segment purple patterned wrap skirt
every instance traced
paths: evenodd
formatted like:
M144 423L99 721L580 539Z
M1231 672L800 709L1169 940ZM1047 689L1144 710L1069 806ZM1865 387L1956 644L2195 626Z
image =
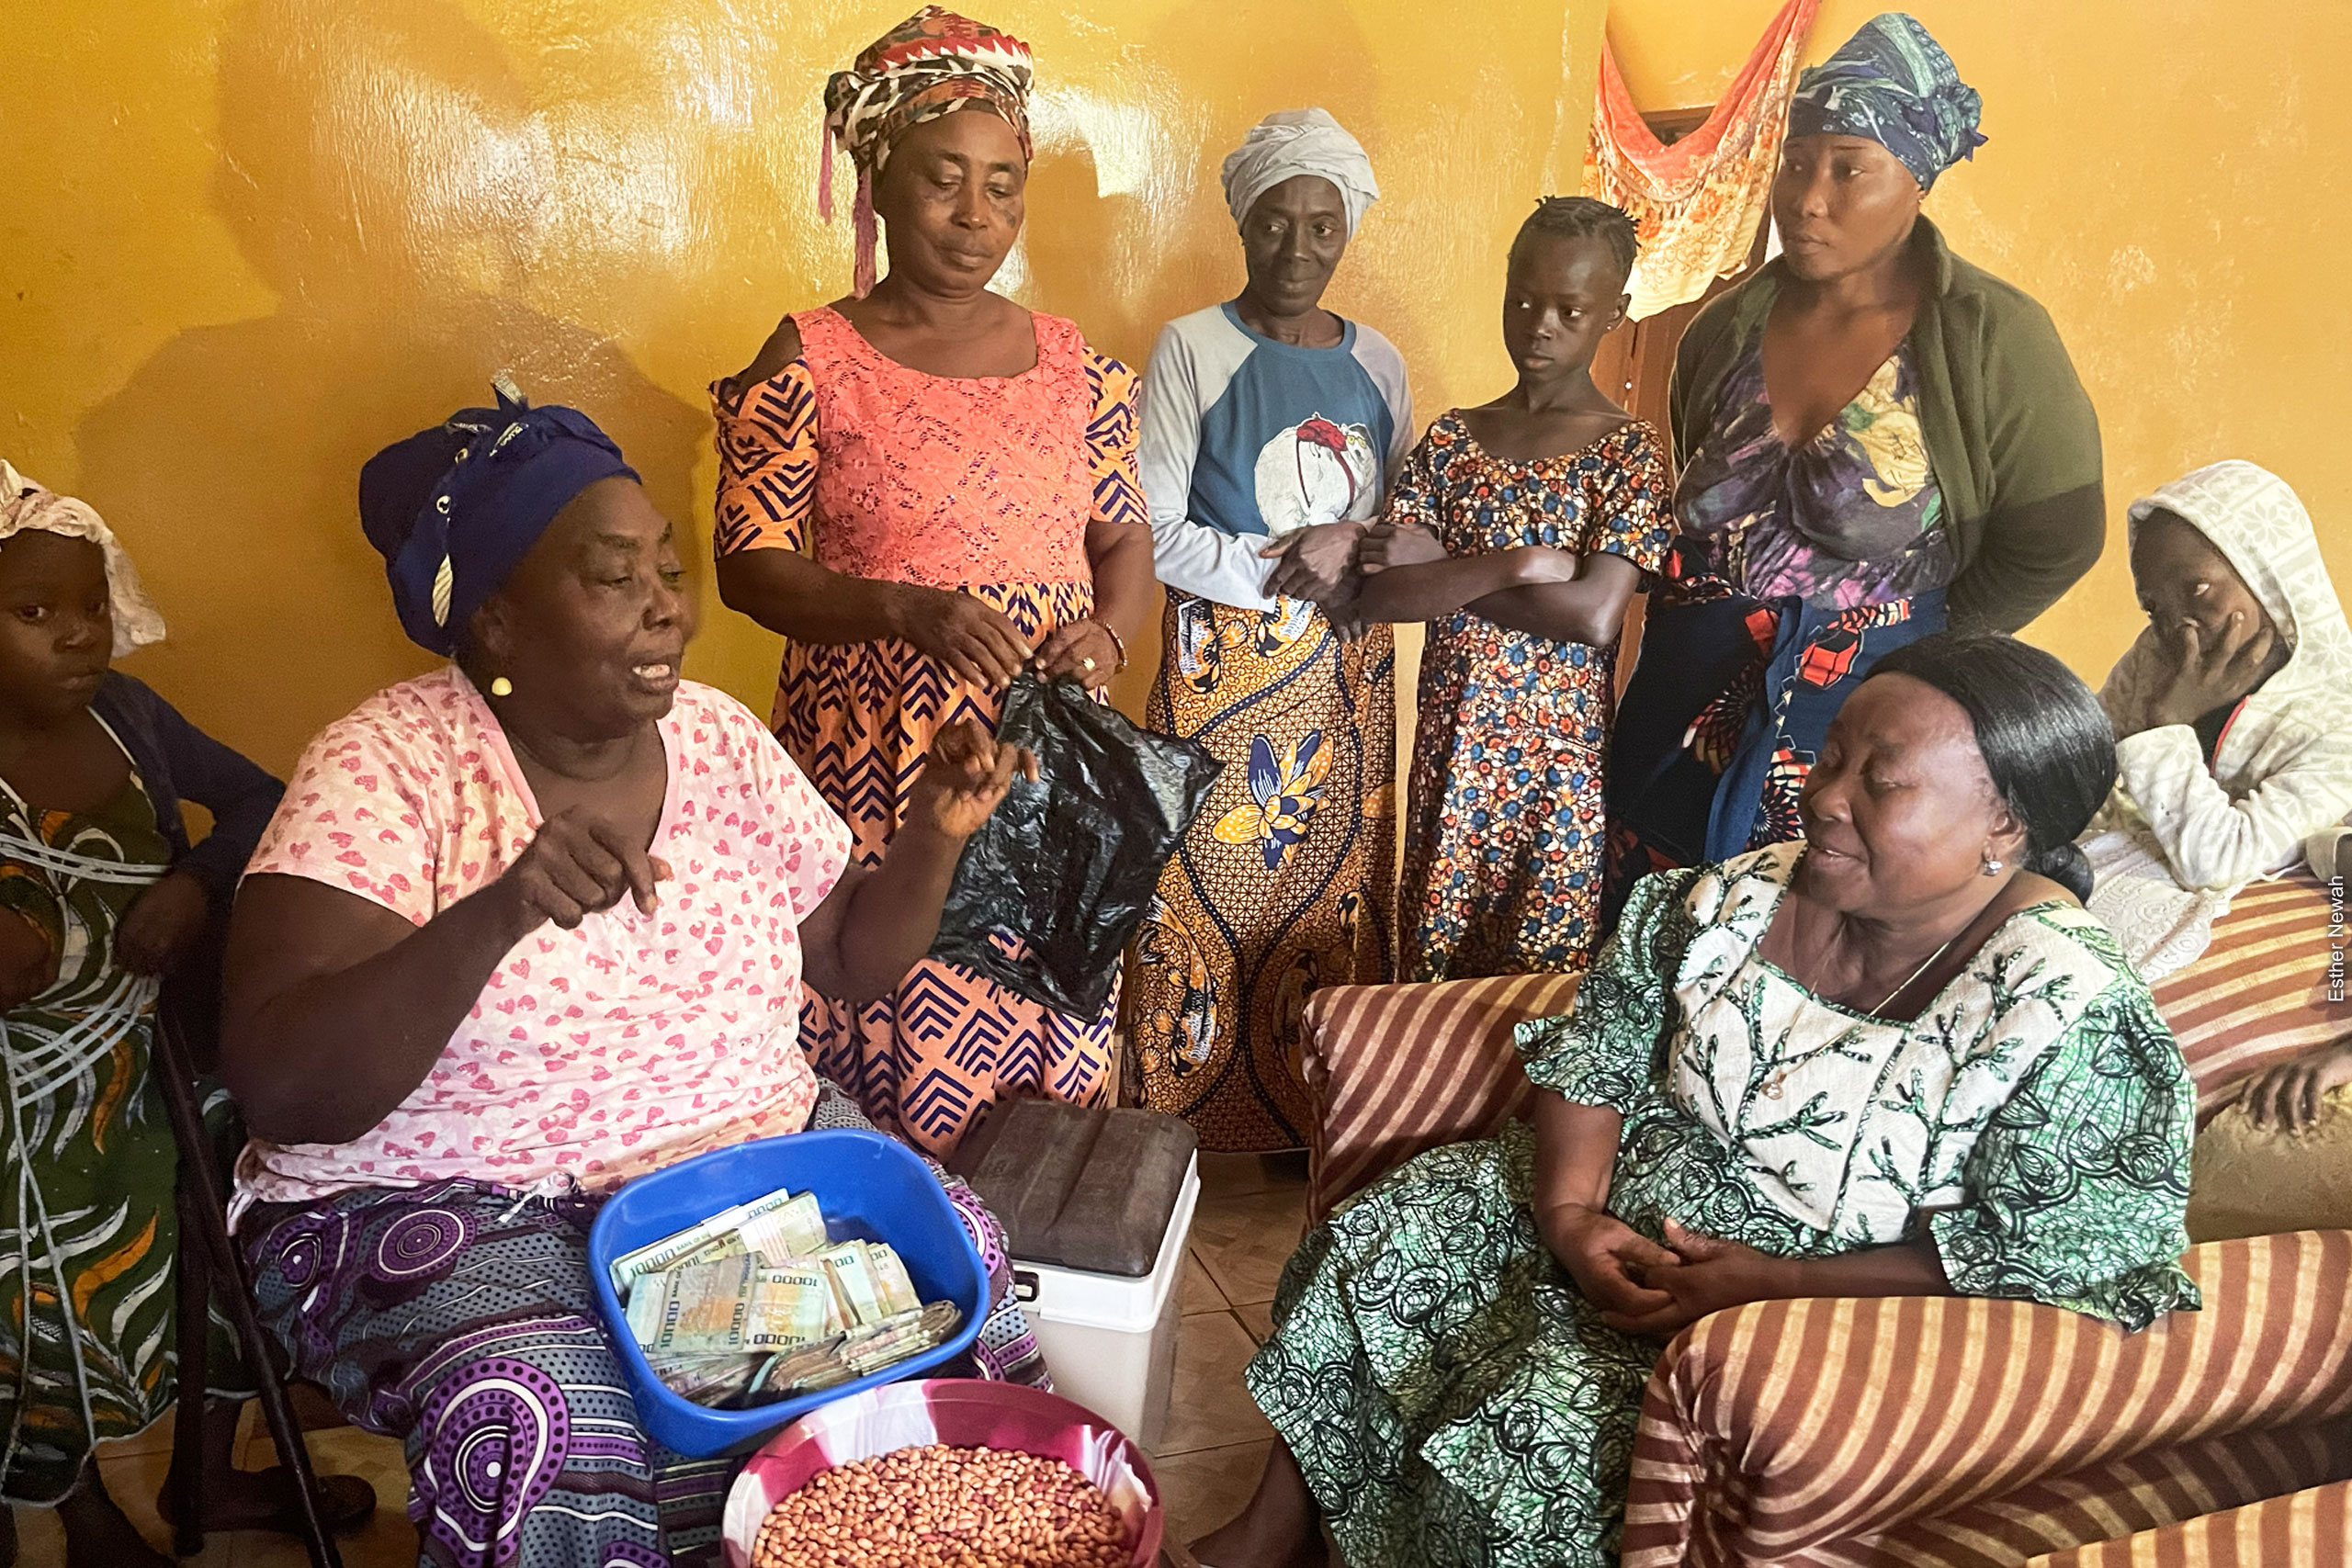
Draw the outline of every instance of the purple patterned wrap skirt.
M661 1568L717 1561L721 1508L738 1461L685 1459L644 1434L595 1311L587 1269L587 1233L600 1201L579 1196L542 1198L478 1182L447 1181L416 1189L356 1189L312 1203L256 1206L241 1225L262 1317L302 1376L322 1384L355 1426L403 1439L413 1479L409 1515L419 1528L422 1568ZM1013 1301L1002 1227L962 1182L937 1172L990 1271L993 1305L964 1374L1050 1387L1030 1325ZM870 1127L854 1102L826 1083L808 1128Z

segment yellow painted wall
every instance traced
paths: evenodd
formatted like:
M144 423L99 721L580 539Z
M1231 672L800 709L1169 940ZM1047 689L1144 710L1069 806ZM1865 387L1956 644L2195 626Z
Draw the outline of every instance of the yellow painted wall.
M486 396L488 376L509 365L537 398L578 402L608 424L669 512L706 537L713 469L704 386L746 363L779 315L845 291L848 226L820 227L814 208L822 79L912 5L771 0L135 0L101 6L0 0L12 56L0 133L0 450L42 481L85 495L123 534L174 625L172 641L130 662L209 728L282 770L311 732L375 687L427 663L401 638L353 511L357 467L379 445ZM1217 163L1266 110L1319 101L1363 135L1387 186L1332 298L1399 342L1426 404L1493 393L1508 372L1494 324L1501 249L1539 186L1556 121L1588 118L1587 73L1563 74L1564 37L1594 35L1600 6L1166 0L1064 7L1018 0L979 13L1035 44L1043 77L1028 238L1005 282L1025 303L1078 319L1101 347L1140 362L1162 321L1238 289L1238 251L1215 185ZM688 668L766 710L777 640L718 606L698 565L707 615Z
M0 454L100 506L132 547L175 627L171 642L130 662L208 727L282 770L309 734L375 686L425 664L400 637L352 508L358 464L379 445L481 397L492 371L511 366L537 396L587 406L620 438L664 508L702 534L712 477L704 384L746 362L777 316L842 291L849 238L813 213L821 78L910 6L730 0L0 0L12 58L0 131ZM2340 168L2352 128L2329 72L2352 51L2352 10L2335 0L2280 0L2243 24L2219 4L1915 0L1986 95L1992 145L1934 198L1962 249L2049 302L2100 401L2118 498L2211 456L2249 455L2284 471L2313 502L2336 566L2352 581L2352 476L2330 461L2352 416L2343 363L2352 308L2336 279L2352 242ZM1026 303L1077 318L1102 347L1139 360L1161 320L1233 292L1240 271L1214 171L1238 132L1266 109L1322 102L1363 136L1385 188L1331 300L1398 341L1425 414L1506 384L1495 322L1501 249L1532 196L1576 183L1602 4L1134 0L1116 7L1015 1L983 13L1037 45L1043 83L1029 237L1007 281ZM1618 0L1611 23L1638 101L1659 107L1711 98L1765 23L1775 0ZM2133 619L2119 553L2034 633L2095 675L2130 636ZM708 599L691 671L764 707L776 643ZM1835 44L1871 7L1830 0L1815 52Z

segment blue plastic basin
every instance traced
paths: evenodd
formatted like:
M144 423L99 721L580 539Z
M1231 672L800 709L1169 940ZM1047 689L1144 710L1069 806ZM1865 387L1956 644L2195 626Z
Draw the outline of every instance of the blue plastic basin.
M869 1388L932 1373L965 1351L978 1337L989 1292L984 1265L950 1201L921 1156L886 1134L858 1130L828 1130L765 1139L699 1156L630 1181L604 1204L590 1231L588 1262L600 1313L646 1432L682 1455L702 1459L747 1449L813 1408ZM957 1333L948 1343L860 1379L821 1392L742 1410L714 1410L681 1397L658 1381L629 1329L607 1271L613 1259L696 1224L720 1210L780 1188L815 1192L832 1239L887 1242L899 1252L922 1301L952 1300L965 1314Z

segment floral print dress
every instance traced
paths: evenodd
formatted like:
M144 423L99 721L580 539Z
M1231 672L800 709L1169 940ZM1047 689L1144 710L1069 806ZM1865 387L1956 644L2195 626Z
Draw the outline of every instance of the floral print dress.
M1645 878L1566 1017L1523 1025L1519 1043L1535 1085L1623 1115L1611 1212L1656 1239L1667 1219L1782 1257L1818 1258L1927 1235L1956 1292L2058 1304L2134 1330L2199 1300L2175 1260L2183 1248L2194 1096L2178 1048L2103 925L2070 903L2045 903L2012 914L1914 1022L1881 1020L1816 998L1758 953L1804 849L1784 843L1720 864ZM1284 1269L1271 1337L1246 1373L1252 1394L1295 1453L1351 1568L1599 1568L1613 1562L1643 1388L1664 1345L1611 1330L1544 1246L1532 1216L1533 1134L1516 1122L1498 1138L1431 1151L1370 1190L1310 1235Z
M1695 433L1674 494L1679 533L1644 627L1644 648L1614 739L1609 785L1611 906L1648 872L1713 861L1802 835L1795 802L1831 719L1881 656L1945 627L1944 592L1959 564L1923 433L1918 358L1909 339L1898 344L1858 395L1809 440L1791 445L1775 425L1763 357L1764 312Z
M1957 568L1939 488L1934 483L1919 416L1917 369L1907 340L1883 363L1860 393L1809 441L1792 446L1779 434L1766 385L1761 335L1725 381L1717 400L1717 423L1693 453L1677 497L1683 531L1696 544L1685 572L1705 571L1757 600L1798 597L1820 608L1842 610L1903 599L1947 585Z
M1404 977L1419 981L1582 969L1597 942L1603 866L1603 763L1615 706L1615 648L1561 641L1505 626L1464 608L1430 625L1420 664L1418 726L1409 786L1398 913ZM1579 554L1618 554L1648 576L1660 569L1671 540L1668 473L1658 435L1645 423L1628 423L1576 452L1521 463L1488 453L1456 410L1438 419L1408 458L1390 497L1386 519L1428 530L1455 558L1537 545Z

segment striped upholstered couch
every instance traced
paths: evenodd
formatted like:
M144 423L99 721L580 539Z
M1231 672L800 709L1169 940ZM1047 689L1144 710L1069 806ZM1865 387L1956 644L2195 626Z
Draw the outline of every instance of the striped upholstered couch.
M1781 1563L1990 1568L2001 1564L2324 1564L2352 1559L2352 1232L2311 1232L2196 1247L2184 1259L2209 1306L2131 1337L2057 1308L1973 1299L1809 1300L1753 1304L1702 1319L1672 1342L1648 1386L1629 1495L1623 1560L1629 1568ZM1306 1069L1319 1105L1309 1201L1316 1214L1425 1147L1487 1133L1522 1110L1529 1089L1510 1043L1515 1023L1565 1010L1574 977L1526 976L1430 986L1342 988L1317 994L1306 1010ZM2352 1013L2325 997L2325 896L2300 876L2245 891L2222 919L2207 954L2155 988L2158 1005L2182 1043L2208 1120L2251 1074L2352 1027Z

